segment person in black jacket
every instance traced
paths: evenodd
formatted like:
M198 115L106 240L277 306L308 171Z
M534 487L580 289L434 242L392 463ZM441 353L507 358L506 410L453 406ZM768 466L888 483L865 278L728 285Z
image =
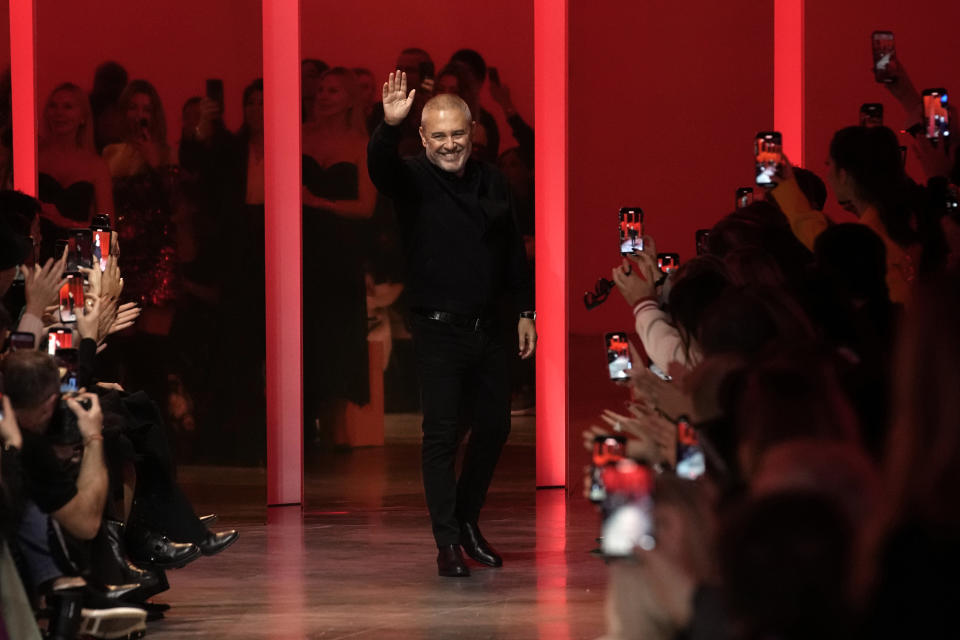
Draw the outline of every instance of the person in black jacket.
M510 429L509 347L493 323L495 302L504 293L511 293L520 315L517 328L521 358L533 356L537 338L530 276L506 178L492 165L471 158L472 117L465 101L450 94L435 96L423 108L419 132L426 154L402 159L398 151L402 124L415 101L415 89L408 94L406 74L397 70L383 86L384 121L373 134L366 154L370 176L377 188L394 202L407 253L410 320L422 389L423 427L422 460L425 491L438 550L438 573L447 577L469 576L460 545L474 560L489 566L501 566L502 560L481 534L476 524L497 462ZM455 477L455 457L461 437L460 418L465 408L473 409L472 430L459 480Z

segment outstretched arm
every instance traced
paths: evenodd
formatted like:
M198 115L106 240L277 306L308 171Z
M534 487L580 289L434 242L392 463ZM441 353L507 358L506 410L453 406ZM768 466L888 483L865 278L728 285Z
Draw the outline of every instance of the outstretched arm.
M370 178L379 191L391 198L402 197L409 184L406 168L399 154L399 144L401 136L399 126L408 115L413 105L416 89L407 93L406 73L398 72L390 74L382 89L382 100L384 112L384 121L374 132L367 147L367 164Z

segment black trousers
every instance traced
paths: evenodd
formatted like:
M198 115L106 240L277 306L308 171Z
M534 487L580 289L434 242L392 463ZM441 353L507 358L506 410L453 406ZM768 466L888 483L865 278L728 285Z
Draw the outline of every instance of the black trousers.
M509 348L497 331L482 328L476 331L413 315L410 320L420 381L423 413L422 468L426 499L437 546L459 544L459 523L477 521L502 450L510 431L510 383ZM456 476L455 463L459 445L468 427L470 432L459 480Z

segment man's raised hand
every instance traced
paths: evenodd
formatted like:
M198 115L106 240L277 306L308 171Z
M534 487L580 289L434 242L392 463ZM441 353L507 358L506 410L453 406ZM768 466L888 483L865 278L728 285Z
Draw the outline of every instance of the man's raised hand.
M382 88L382 101L384 113L384 119L387 124L393 126L399 125L406 118L410 111L414 101L416 90L412 90L407 95L407 74L398 70L394 73L390 73L387 81Z

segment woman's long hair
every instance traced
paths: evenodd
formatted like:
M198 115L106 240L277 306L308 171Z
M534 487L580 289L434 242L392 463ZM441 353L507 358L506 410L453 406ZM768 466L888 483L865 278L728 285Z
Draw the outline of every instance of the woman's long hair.
M75 141L77 148L95 152L93 136L93 129L92 114L87 95L78 85L65 81L52 90L45 102L41 122L40 141L41 145L49 140L52 136L50 124L47 118L46 114L56 94L63 91L72 94L76 100L81 114L81 120L78 127Z
M129 83L120 96L120 108L123 114L127 115L133 97L139 93L149 97L152 109L152 117L148 130L153 141L165 147L167 143L167 129L164 111L161 99L153 85L146 80L138 79ZM126 117L124 128L124 141L132 141L138 133L137 126L130 123Z

